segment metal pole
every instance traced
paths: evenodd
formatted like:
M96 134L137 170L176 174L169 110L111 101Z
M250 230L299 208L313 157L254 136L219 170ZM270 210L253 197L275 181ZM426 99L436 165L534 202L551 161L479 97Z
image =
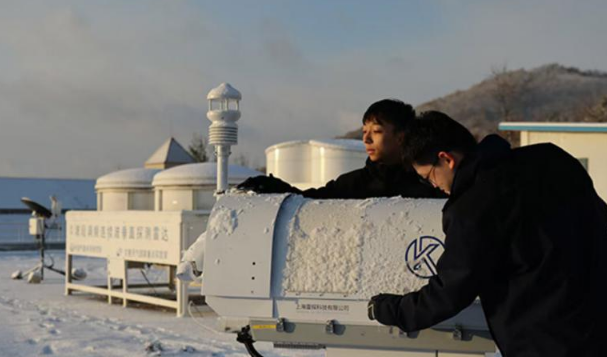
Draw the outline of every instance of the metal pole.
M45 245L44 247L45 241L45 234L43 230L43 233L39 235L39 239L40 259L41 259L40 266L40 270L41 280L45 279L44 278L44 267L45 249Z
M217 163L217 189L216 193L221 194L225 192L228 188L228 163L230 152L230 146L226 145L216 145Z

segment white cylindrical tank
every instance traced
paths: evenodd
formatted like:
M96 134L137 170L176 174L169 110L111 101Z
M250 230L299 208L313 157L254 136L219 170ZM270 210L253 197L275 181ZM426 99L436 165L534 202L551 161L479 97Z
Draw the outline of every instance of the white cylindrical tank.
M152 181L155 175L162 170L157 169L141 168L130 169L122 170L107 174L97 179L95 187L97 194L97 210L102 211L146 210L154 210L154 193L152 189Z
M265 151L266 157L266 174L271 174L283 180L295 185L299 183L306 183L311 181L311 174L312 166L308 141L290 141L288 142L280 143L267 148Z
M152 184L155 192L155 209L158 211L201 210L211 210L216 200L214 196L216 186L217 168L216 163L207 162L203 163L181 165L164 171L155 176ZM234 165L229 165L229 178L228 182L231 187L239 183L250 177L260 175L263 173L242 166Z
M367 156L364 144L359 140L337 139L331 140L311 140L309 144L311 148L312 168L312 175L311 180L313 184L318 186L322 185L344 173L363 167Z
M321 186L347 172L364 167L367 156L363 142L359 140L341 139L329 139L327 140L293 141L277 144L267 148L265 152L266 156L266 167L267 174L271 174L301 189Z

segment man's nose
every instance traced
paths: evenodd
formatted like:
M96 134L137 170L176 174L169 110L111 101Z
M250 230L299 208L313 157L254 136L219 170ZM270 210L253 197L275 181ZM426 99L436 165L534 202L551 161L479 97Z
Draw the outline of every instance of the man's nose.
M366 143L372 143L371 136L369 133L363 133L363 142Z

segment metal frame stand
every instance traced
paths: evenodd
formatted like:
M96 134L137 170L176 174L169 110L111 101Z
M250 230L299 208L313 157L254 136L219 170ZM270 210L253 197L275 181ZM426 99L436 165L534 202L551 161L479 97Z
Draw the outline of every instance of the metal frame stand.
M36 240L38 244L38 248L40 256L40 260L38 264L25 272L24 275L30 274L31 272L40 271L40 275L41 281L44 280L44 272L45 268L49 270L64 276L67 274L60 269L54 268L54 259L52 264L46 266L45 259L45 251L46 247L45 240L45 236L46 220L42 218L42 233L34 235Z

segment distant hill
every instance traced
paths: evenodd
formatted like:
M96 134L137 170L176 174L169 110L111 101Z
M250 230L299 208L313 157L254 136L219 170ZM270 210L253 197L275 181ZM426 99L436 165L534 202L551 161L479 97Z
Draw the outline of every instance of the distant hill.
M523 69L509 71L505 68L493 70L490 77L466 90L460 90L443 97L419 105L415 111L439 110L446 113L466 126L479 138L491 133L497 132L498 123L502 121L538 121L607 122L607 73L596 71L586 71L551 63L528 71ZM357 129L347 133L342 137L351 138L361 138L361 130Z

